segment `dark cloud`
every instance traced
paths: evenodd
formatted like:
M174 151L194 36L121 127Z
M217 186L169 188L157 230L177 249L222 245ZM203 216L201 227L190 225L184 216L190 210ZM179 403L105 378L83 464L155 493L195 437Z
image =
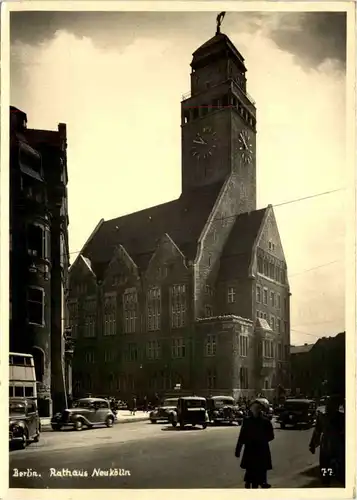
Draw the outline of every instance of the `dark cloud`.
M198 28L203 40L215 34L215 12L66 12L42 11L34 12L11 12L11 41L33 45L45 43L50 40L60 31L65 31L81 38L89 38L98 46L109 49L120 49L131 43L140 36L148 36L160 38L176 36L175 38L197 36ZM224 21L223 30L228 34L232 32L262 32L277 44L280 49L292 53L299 64L308 68L315 67L326 60L333 59L344 68L346 57L346 14L342 12L282 13L229 12Z

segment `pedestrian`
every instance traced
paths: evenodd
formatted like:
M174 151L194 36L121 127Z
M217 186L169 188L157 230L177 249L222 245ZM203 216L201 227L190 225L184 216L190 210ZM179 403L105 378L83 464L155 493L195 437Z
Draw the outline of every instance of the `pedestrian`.
M148 411L148 402L146 394L144 397L143 406L143 410L146 414Z
M250 407L249 416L244 419L240 432L235 451L235 456L239 458L244 445L243 457L240 464L241 468L246 470L244 478L246 489L252 488L256 489L260 486L263 488L271 488L267 481L267 471L272 469L272 463L269 442L274 439L274 434L273 427L269 419L263 415L263 404L257 401L253 401Z
M316 447L320 447L319 460L319 465L321 480L324 486L329 486L333 477L343 484L345 481L345 415L340 409L341 398L338 396L331 396L327 401L325 413L319 413L317 418L316 425L309 445L310 453L315 454Z
M137 400L135 394L132 399L132 405L131 414L135 416L137 408Z

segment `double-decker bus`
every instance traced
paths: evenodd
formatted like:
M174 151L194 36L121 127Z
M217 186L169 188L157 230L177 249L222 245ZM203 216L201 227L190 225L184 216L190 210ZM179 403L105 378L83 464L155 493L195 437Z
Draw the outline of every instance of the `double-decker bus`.
M36 376L33 356L29 354L9 352L9 397L16 397L37 398Z

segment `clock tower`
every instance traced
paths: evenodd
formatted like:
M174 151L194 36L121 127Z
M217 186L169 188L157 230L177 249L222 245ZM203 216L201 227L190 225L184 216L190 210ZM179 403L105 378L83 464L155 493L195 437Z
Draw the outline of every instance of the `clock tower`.
M200 47L193 53L191 79L191 92L183 98L181 105L182 149L182 192L184 193L202 186L219 182L224 183L228 177L234 177L236 185L235 192L240 201L239 212L256 210L256 112L255 103L246 91L246 69L243 57L225 34L217 32L215 36Z

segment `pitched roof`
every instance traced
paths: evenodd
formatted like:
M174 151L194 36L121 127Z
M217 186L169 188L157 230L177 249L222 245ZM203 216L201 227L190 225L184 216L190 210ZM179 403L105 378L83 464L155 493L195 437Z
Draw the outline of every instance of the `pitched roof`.
M232 229L222 254L220 269L221 278L223 279L227 276L233 277L243 277L248 276L249 268L251 260L253 247L263 221L267 208L245 213L238 216Z
M222 186L222 182L202 187L183 194L176 200L103 222L96 233L83 250L83 255L90 259L92 268L98 277L102 277L116 247L121 243L140 270L145 270L153 253L157 247L158 241L166 232L187 258L193 260L196 255L198 240L217 199Z
M234 57L238 59L244 67L244 58L226 34L219 33L207 41L197 49L195 51L193 54L193 60L190 66L194 66L198 62L214 54L217 54L222 52L227 53L227 51L231 53Z
M290 353L293 354L297 354L306 353L310 351L314 345L315 344L303 344L305 345L297 346L291 346L290 349Z

